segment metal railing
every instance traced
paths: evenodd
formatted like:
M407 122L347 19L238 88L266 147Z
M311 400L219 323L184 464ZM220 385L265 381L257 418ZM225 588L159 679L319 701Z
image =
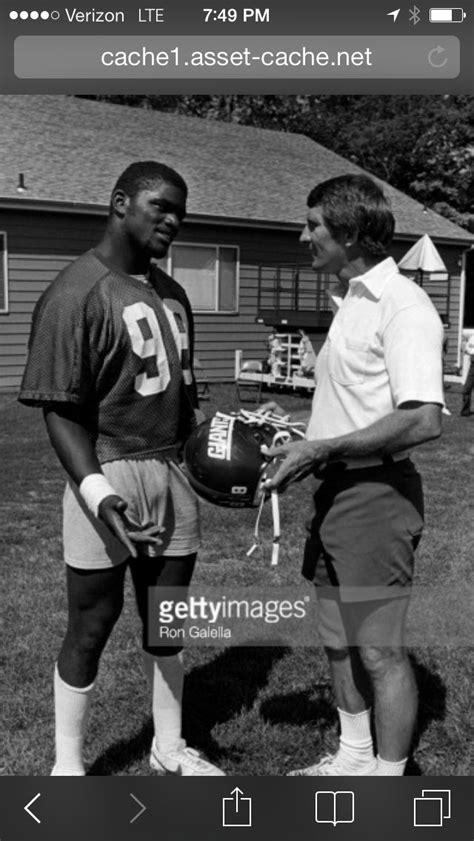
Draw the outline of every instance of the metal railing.
M333 315L329 303L328 289L334 280L332 275L325 273L315 273L310 265L280 264L275 266L261 265L258 270L258 283L257 302L258 320L268 324L276 325L280 323L304 326L326 327ZM436 308L442 320L446 323L450 322L451 291L451 275L447 272L412 272L406 271L402 273L411 278L426 291Z
M268 323L269 318L272 324L287 323L289 317L296 324L300 319L302 327L306 322L317 326L331 317L331 310L327 293L331 282L331 275L315 273L312 267L292 264L280 264L275 266L259 266L258 275L257 309L258 319Z

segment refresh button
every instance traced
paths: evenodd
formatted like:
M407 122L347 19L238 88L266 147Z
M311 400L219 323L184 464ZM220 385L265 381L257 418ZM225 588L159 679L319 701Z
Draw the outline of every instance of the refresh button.
M442 68L448 63L448 58L444 55L446 51L444 47L438 45L429 51L428 56L428 61L431 67L438 69Z

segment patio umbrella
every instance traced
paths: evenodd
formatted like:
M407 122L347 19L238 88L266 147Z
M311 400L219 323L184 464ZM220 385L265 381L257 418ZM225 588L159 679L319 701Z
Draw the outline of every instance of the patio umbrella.
M436 277L441 280L447 278L447 268L434 244L428 234L424 234L409 250L400 261L398 265L401 270L406 271L421 272L427 274L432 273L436 273ZM441 274L445 272L445 277Z

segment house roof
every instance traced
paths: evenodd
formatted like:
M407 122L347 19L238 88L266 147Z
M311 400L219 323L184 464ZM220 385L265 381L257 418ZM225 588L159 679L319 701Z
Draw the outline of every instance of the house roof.
M305 200L308 192L317 182L343 173L364 171L354 164L302 135L268 130L60 95L1 95L0 100L0 198L18 199L18 174L24 173L26 189L23 199L103 207L108 205L111 187L124 168L134 160L160 160L180 171L189 186L188 212L192 215L288 224L301 223L305 215ZM467 242L474 239L470 234L389 185L381 182L391 201L397 224L397 233L416 237L427 233L433 237Z

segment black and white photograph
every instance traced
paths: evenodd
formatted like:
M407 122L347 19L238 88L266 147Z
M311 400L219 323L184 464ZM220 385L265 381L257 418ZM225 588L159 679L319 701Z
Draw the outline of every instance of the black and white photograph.
M0 412L2 603L1 776L465 776L471 775L472 617L474 390L474 97L465 95L0 95Z

